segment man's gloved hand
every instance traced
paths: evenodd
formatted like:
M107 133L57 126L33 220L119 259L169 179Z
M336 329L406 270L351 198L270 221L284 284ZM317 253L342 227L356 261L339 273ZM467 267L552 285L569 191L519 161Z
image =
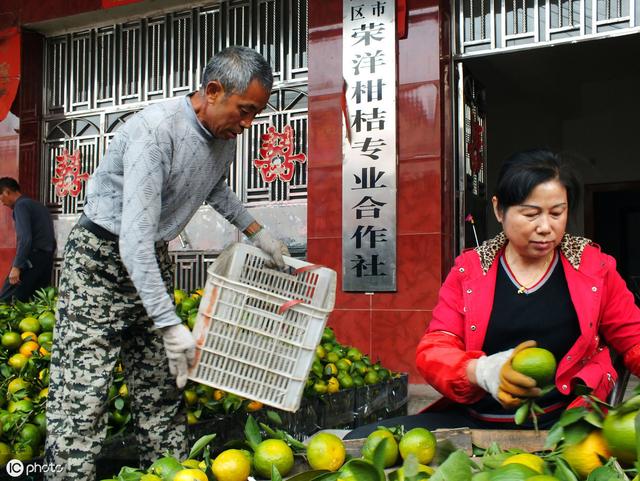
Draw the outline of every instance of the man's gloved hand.
M161 329L162 334L167 357L168 358L170 371L172 375L176 376L176 386L181 389L186 385L188 369L191 364L193 364L195 356L195 341L189 329L182 324L178 324L167 327Z
M541 392L534 379L519 372L514 370L512 366L512 361L513 357L523 350L529 348L538 346L536 341L529 340L519 344L512 352L510 357L502 366L500 370L500 381L497 400L506 408L512 408L519 407L522 403L522 398L536 397L540 396Z
M271 257L274 262L266 261L265 266L270 268L277 267L280 269L284 269L285 265L282 255L290 256L287 246L282 241L274 238L263 227L257 233L250 238L251 242Z

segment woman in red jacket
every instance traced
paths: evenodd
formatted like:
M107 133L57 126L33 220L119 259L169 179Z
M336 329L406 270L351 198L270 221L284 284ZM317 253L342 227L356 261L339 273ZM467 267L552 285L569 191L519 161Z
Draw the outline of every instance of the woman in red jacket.
M519 153L508 159L501 168L493 203L494 212L503 229L498 236L460 255L442 287L430 324L417 349L417 366L426 381L446 397L428 412L399 420L389 420L385 424L403 424L407 427L514 427L514 412L526 397L540 397L540 388L532 379L511 369L511 359L517 351L536 344L551 351L558 362L554 390L536 401L546 412L538 418L541 427L549 427L575 398L574 389L579 384L591 389L595 396L605 400L617 378L611 359L608 346L624 357L625 364L634 374L640 374L640 311L615 266L615 261L587 239L565 233L569 213L577 205L579 185L575 177L557 155L548 151L538 150ZM367 435L360 430L356 435Z

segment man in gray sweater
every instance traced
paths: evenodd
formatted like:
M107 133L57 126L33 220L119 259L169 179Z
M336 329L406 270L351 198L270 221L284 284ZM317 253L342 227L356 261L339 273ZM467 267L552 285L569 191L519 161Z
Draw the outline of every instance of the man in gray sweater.
M84 480L95 479L95 457L99 454L106 430L107 395L112 369L119 355L124 361L142 464L146 466L169 450L180 458L187 455L184 412L180 409L181 391L186 382L188 366L194 361L195 339L176 314L172 299L172 268L166 244L178 235L204 201L249 237L255 245L271 256L277 266L284 267L282 255L288 253L286 246L259 225L228 186L225 177L236 151L235 139L267 105L272 85L272 70L261 55L247 47L231 47L218 53L205 68L201 89L189 95L153 105L139 112L117 131L106 154L88 183L84 213L70 234L65 249L59 292L58 320L51 364L51 376L47 415L46 462L57 466L60 472L50 473L48 479Z

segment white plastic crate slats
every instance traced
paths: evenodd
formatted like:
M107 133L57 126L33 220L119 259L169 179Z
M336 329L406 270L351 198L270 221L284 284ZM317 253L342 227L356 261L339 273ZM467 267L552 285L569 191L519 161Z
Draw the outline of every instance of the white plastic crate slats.
M290 268L286 273L264 267L265 255L258 249L245 245L236 245L220 256L210 269L194 332L197 346L197 365L190 371L190 379L285 410L294 411L298 408L308 373L328 315L333 307L335 296L336 272L288 257L284 260Z

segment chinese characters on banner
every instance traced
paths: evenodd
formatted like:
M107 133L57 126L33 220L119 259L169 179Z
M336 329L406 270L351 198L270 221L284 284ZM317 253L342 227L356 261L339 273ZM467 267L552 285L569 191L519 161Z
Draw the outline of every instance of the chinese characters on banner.
M365 292L396 291L396 52L395 29L395 0L343 0L343 75L345 83L343 107L343 231L342 236L343 258L343 290Z

